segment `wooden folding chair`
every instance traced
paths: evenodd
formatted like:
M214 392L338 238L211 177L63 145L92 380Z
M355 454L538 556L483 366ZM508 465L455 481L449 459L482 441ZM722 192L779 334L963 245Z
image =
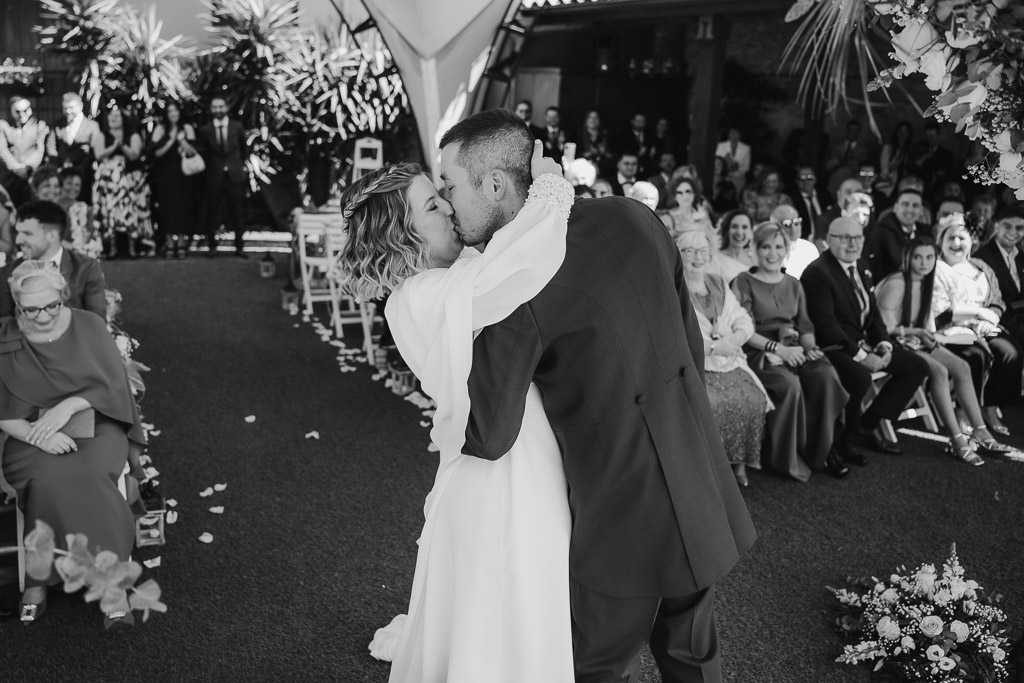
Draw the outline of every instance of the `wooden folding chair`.
M937 433L940 431L933 407L925 389L925 384L918 387L908 404L898 417L897 422L918 417L922 418L926 428L930 431ZM890 377L889 373L882 371L872 373L872 385L864 398L863 405L866 410ZM893 442L897 441L895 427L890 420L883 419L879 425L885 438Z

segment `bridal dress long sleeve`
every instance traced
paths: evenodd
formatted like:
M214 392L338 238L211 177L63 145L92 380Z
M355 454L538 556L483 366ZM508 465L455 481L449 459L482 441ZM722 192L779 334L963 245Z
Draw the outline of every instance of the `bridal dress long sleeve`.
M441 454L434 485L427 497L408 612L378 631L370 648L375 657L392 661L390 683L521 683L525 681L572 683L573 673L568 558L571 521L559 448L544 412L538 389L531 387L519 438L505 457L493 462L462 454L470 404L467 383L472 363L474 331L502 320L541 291L563 264L568 214L572 203L572 187L556 175L545 175L536 180L518 217L497 232L481 255L470 249L451 268L427 270L404 282L390 297L385 313L400 353L437 405L431 435Z

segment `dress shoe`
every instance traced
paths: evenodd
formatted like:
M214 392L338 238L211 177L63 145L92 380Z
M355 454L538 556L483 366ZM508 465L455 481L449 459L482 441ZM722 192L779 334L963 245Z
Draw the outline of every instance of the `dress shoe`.
M889 441L881 434L880 427L872 430L863 431L860 436L860 443L863 447L876 452L894 455L901 455L904 451L896 443Z
M838 445L837 453L841 458L843 462L855 465L861 467L865 467L868 463L867 455L850 441L843 441Z
M832 476L836 478L845 478L850 472L849 468L845 463L843 459L835 449L831 449L825 460L825 470Z

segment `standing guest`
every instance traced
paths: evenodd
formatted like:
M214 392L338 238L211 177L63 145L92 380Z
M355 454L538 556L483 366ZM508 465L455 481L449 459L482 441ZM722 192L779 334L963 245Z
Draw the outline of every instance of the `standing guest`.
M6 265L0 272L0 318L15 315L15 303L8 285L8 280L13 272L23 261L32 260L52 263L66 281L69 289L64 304L70 307L90 311L106 319L107 302L105 278L98 262L69 249L63 248L62 240L68 231L68 220L66 212L57 204L51 201L39 200L26 203L18 211L15 229L15 241L22 254L22 258Z
M47 137L46 150L47 162L59 168L72 166L79 170L83 179L82 196L92 197L95 155L104 143L103 134L98 123L84 116L82 97L76 93L68 92L62 96L62 106L65 119L64 123L51 129Z
M166 105L161 121L152 134L151 147L155 162L153 166L153 188L155 192L157 224L164 237L164 253L167 258L186 258L188 250L187 238L192 232L192 218L193 214L192 195L193 177L184 175L182 168L182 158L196 156L196 132L190 124L183 121L180 108L176 103L171 102Z
M985 412L985 421L992 431L1005 436L1010 432L1000 420L999 407L1020 404L1024 353L1019 342L999 326L1005 308L996 275L987 263L971 257L974 241L962 215L955 214L939 222L936 238L941 258L936 267L935 285L931 308L941 328L950 320L973 331L984 342L983 347L991 354L992 370L980 399ZM958 348L972 365L972 373L981 363L974 358L976 345ZM983 445L990 450L1001 450L987 445Z
M722 277L729 285L737 275L748 270L757 264L757 257L753 245L753 222L750 215L743 209L736 209L725 214L719 222L718 227L720 248L710 265L710 271Z
M638 157L632 153L624 153L619 156L616 166L616 175L612 178L608 179L613 191L616 196L625 196L629 189L636 181L638 170Z
M107 245L107 258L114 258L120 253L127 253L132 259L137 257L139 243L152 245L152 225L150 203L150 192L142 165L143 143L141 135L120 109L114 108L107 112L103 120L104 142L95 154L99 162L92 197L98 232Z
M58 169L48 164L45 164L36 170L30 178L30 188L32 192L32 199L39 200L57 202L60 196L61 188Z
M824 212L829 203L825 197L821 196L816 187L817 177L813 169L808 166L801 166L797 172L797 180L798 196L793 203L801 219L803 232L802 237L809 238L813 236L815 223Z
M895 127L889 141L882 148L880 160L880 177L889 181L895 187L903 177L907 174L913 142L913 136L911 124L906 121L901 121Z
M860 140L862 127L860 122L856 120L849 120L845 128L845 139L835 145L826 163L826 172L829 176L827 189L831 192L837 192L840 184L849 178L856 177L861 164L869 161L870 154L867 148Z
M713 231L713 226L707 212L701 208L702 199L699 182L695 179L685 178L678 178L670 184L670 192L674 200L674 206L658 214L675 241L681 233L687 230L698 229L703 230L709 233Z
M675 139L670 132L670 125L667 118L662 117L657 120L654 129L650 142L650 156L652 160L658 161L663 153L671 153L675 154L677 148Z
M889 333L895 336L897 343L920 356L929 365L929 395L950 437L948 453L974 466L981 466L984 462L973 450L969 437L963 433L951 399L951 386L961 408L972 424L979 439L986 441L994 440L984 423L969 363L936 341L934 316L931 309L937 254L935 244L930 237L917 236L907 245L901 271L891 274L879 283L876 292L880 313Z
M961 198L947 197L940 200L936 209L935 220L939 221L954 214L966 214L965 206ZM979 231L979 235L982 233Z
M738 197L742 193L746 183L746 176L751 166L751 147L741 141L739 128L729 127L727 139L718 143L715 150L715 156L724 158L726 166L726 176L734 185Z
M243 207L247 177L245 163L249 153L242 124L229 118L226 100L221 96L214 96L210 103L211 121L198 130L197 148L205 159L206 233L209 258L215 257L217 248L216 234L221 222L222 206L226 206L227 212L226 226L234 229L234 240L235 256L245 259L244 240Z
M779 225L786 235L789 250L784 265L786 274L798 280L808 265L819 257L820 252L814 244L800 236L802 232L802 220L794 206L783 205L776 208L771 215L770 222ZM760 268L760 253L757 260Z
M654 162L657 158L652 158L653 147L651 143L650 135L647 129L647 116L641 112L637 112L631 117L628 128L619 135L616 146L616 150L620 155L629 154L635 155L638 160L638 174L642 177L649 175L653 170Z
M765 167L751 188L743 193L743 207L755 222L763 222L768 220L773 210L780 205L793 205L792 199L782 191L782 183L780 174L772 167Z
M0 120L0 186L6 188L14 205L18 206L30 199L30 190L28 181L33 172L43 163L46 151L46 140L49 130L45 123L35 118L30 100L23 96L17 95L10 99L11 122Z
M0 268L13 256L14 250L14 236L15 208L10 196L2 185L0 185L0 255Z
M533 106L531 100L527 99L521 99L516 104L514 110L516 114L528 127L533 138L542 141L546 138L544 129L533 124L532 120Z
M77 532L87 536L91 548L113 553L119 561L128 561L134 543L135 525L132 510L116 484L126 464L140 473L139 457L146 441L126 369L102 317L66 306L68 281L44 261L27 261L5 275L4 286L16 302L16 318L4 320L0 327L0 429L7 435L2 454L3 476L15 490L29 528L41 521L51 526L57 539ZM47 583L26 577L19 619L28 627L40 619L45 611ZM126 598L119 603L109 604L105 595L105 629L116 630L134 624ZM73 437L61 429L82 412L91 429Z
M930 197L932 192L943 184L953 171L954 160L952 152L942 144L939 124L933 120L929 120L924 126L924 139L916 145L911 157L911 172L923 178Z
M878 313L871 276L861 260L864 242L863 229L854 219L844 217L834 220L827 237L829 249L804 270L801 281L807 300L808 311L819 345L836 349L825 352L850 396L846 404L844 432L839 442L839 453L845 461L862 466L868 462L860 446L890 454L902 454L902 449L882 436L879 427L881 419L896 420L928 374L927 364L914 354L894 346ZM892 375L865 412L861 413L864 398L872 384L872 374L883 370Z
M103 250L102 241L96 231L91 206L79 199L82 183L81 173L76 169L69 167L59 171L60 187L60 194L56 201L68 215L69 230L65 240L66 246L90 258L98 258Z
M994 216L992 237L975 252L974 256L989 266L995 275L1003 301L1006 307L1000 319L1000 323L1018 343L1024 345L1024 254L1020 249L1021 241L1024 236L1024 208L1018 205L1005 208Z
M918 235L931 236L930 226L921 222L923 200L921 194L915 190L905 189L898 193L892 212L880 219L872 232L868 250L869 258L875 277L882 278L900 269L906 245Z
M683 275L704 341L705 382L709 401L716 418L723 443L738 483L745 487L749 485L746 467L760 468L760 455L767 409L770 405L763 387L747 364L743 347L754 332L753 321L721 277L707 272L707 266L713 259L711 246L704 231L692 230L682 234L677 242L682 256Z
M828 249L826 238L830 225L835 219L843 216L843 209L850 197L855 193L865 191L859 179L851 178L841 183L835 196L835 200L815 221L814 225L813 242L824 250Z
M561 164L565 146L569 139L561 125L561 120L560 109L556 106L551 105L545 111L545 127L543 140L545 156L552 158L557 163Z
M670 202L670 194L669 187L672 180L672 175L677 166L675 154L672 152L663 152L659 155L658 164L659 172L648 178L648 182L654 185L659 191L659 198L658 209L665 209Z
M614 172L615 164L615 155L613 151L607 130L602 126L599 111L591 110L586 115L584 125L578 134L576 157L588 160L598 168L599 176L609 176Z
M772 470L804 482L810 478L811 472L826 470L835 477L845 477L849 471L835 447L835 436L842 431L842 418L848 396L830 363L817 345L813 326L808 318L804 294L799 282L785 272L783 265L791 250L787 231L776 223L763 223L753 232L758 261L757 267L738 276L731 286L740 304L746 309L755 324L755 332L747 342L747 362L765 386L775 409L768 414L766 442L767 463Z

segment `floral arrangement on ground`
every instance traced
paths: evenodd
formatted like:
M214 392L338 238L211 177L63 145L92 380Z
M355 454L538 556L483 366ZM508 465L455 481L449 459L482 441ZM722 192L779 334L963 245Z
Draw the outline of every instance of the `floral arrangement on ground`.
M941 121L950 121L970 139L983 145L989 154L969 168L970 175L983 184L1002 183L1015 190L1016 198L1024 200L1024 71L1021 67L1024 56L1024 4L1007 0L867 0L889 30L894 51L890 56L899 62L897 66L884 70L869 86L869 91L888 86L896 80L915 73L924 74L926 87L938 94L925 114Z
M842 613L836 620L837 629L843 636L857 640L845 646L837 662L851 664L875 662L873 671L887 670L901 680L935 683L957 683L963 681L1007 681L1007 655L1011 645L1007 635L1007 615L996 605L1003 596L988 595L977 582L966 578L954 544L940 574L933 564L923 564L911 574L902 566L885 581L874 578L849 578L850 588L829 588L839 601Z

